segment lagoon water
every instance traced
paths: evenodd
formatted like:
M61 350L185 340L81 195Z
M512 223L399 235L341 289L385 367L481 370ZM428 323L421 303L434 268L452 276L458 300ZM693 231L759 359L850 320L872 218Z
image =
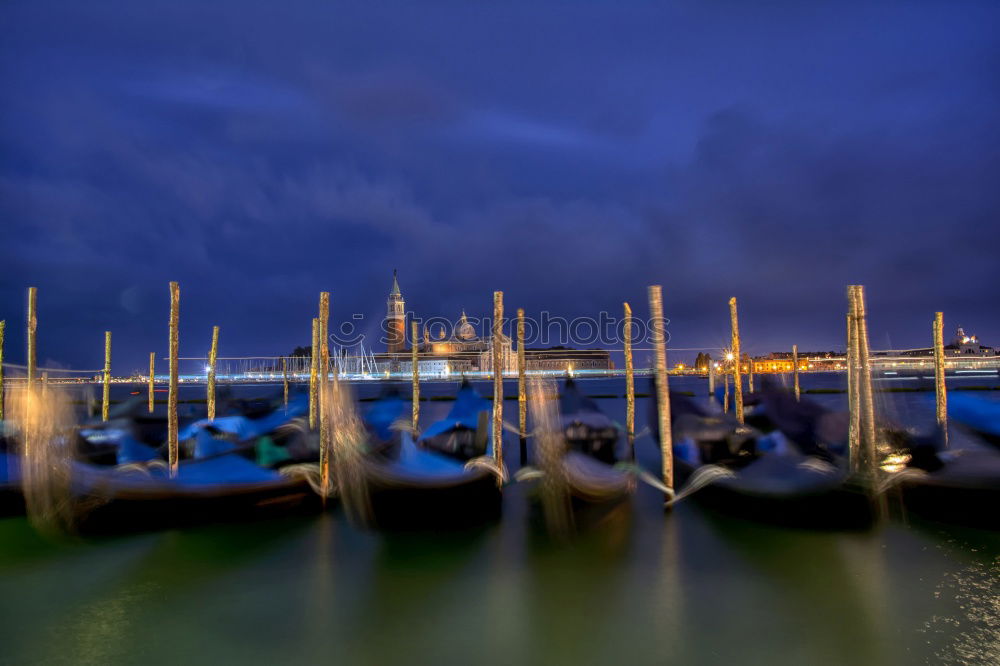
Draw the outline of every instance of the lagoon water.
M0 519L0 664L173 664L230 663L305 664L470 663L593 664L622 663L859 664L1000 663L1000 534L894 517L866 532L819 532L773 528L716 516L687 500L665 514L659 492L641 486L629 510L568 544L554 544L533 525L524 488L514 485L505 493L502 522L472 533L385 534L353 528L337 509L317 517L167 531L100 539L42 538L21 518ZM932 394L879 394L880 407L904 422L926 427L933 419ZM658 452L650 436L636 442L637 459L650 469L659 469ZM622 380L587 380L583 384L588 394L623 394ZM841 377L814 375L803 378L803 387L839 387ZM422 402L423 424L446 412L449 402ZM606 398L598 401L609 414L624 422L624 399ZM705 393L705 380L671 379L673 389ZM426 384L424 396L453 393L455 384ZM648 399L637 399L637 427L645 428ZM508 465L517 468L517 439L507 441ZM831 407L843 407L843 394L816 396ZM253 396L275 389L257 386L238 389ZM955 379L953 383L997 384L997 377L972 381ZM516 403L507 401L508 420L516 419ZM361 397L373 396L376 387L359 387ZM999 391L981 394L1000 399Z

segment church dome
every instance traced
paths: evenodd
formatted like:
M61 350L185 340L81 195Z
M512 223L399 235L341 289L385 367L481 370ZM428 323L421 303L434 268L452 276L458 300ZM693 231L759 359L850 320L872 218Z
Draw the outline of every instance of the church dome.
M465 313L463 310L459 323L456 327L455 332L456 337L461 340L472 340L476 338L476 333L474 328L468 321Z

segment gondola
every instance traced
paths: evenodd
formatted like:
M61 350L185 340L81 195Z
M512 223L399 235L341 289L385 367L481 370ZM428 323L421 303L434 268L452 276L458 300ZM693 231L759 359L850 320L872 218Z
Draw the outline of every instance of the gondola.
M10 427L5 421L0 421L0 517L22 514L24 510L24 503L21 485L21 470L20 457L17 452L14 436L6 431Z
M821 426L816 417L819 412L808 402L800 403L788 396L774 392L761 396L759 410L767 411L777 428L767 436L725 414L709 414L684 396L672 395L670 399L674 441L674 484L680 495L691 495L699 503L716 511L759 522L816 529L851 528L862 529L871 526L877 517L876 503L864 484L857 482L850 473L845 459L834 446L820 437Z
M952 420L960 423L964 427L992 446L1000 448L1000 402L989 400L964 393L952 393L948 397L947 412Z
M575 524L582 527L599 520L630 498L635 490L635 475L615 465L624 458L620 449L621 430L598 406L594 400L584 395L575 381L571 378L566 380L559 402L561 433L567 446L561 461L562 472L571 500Z
M993 529L1000 529L1000 455L994 447L1000 443L1000 410L996 403L964 395L949 396L948 414L985 443L980 446L973 445L962 448L946 449L940 431L925 437L912 437L903 443L907 466L889 481L897 490L903 511L938 522Z
M397 426L399 445L397 449L374 446L361 458L359 474L363 483L361 501L368 506L355 507L372 526L383 529L400 530L443 528L465 528L492 522L499 518L501 509L500 473L492 460L493 446L489 431L490 403L481 397L469 383L463 382L449 414L442 420L432 425L415 441L410 433ZM375 403L366 418L375 429L382 425L382 435L388 435L386 424L402 422L405 403L397 397L387 396Z
M1000 530L1000 454L985 448L967 448L957 450L936 452L932 457L927 453L918 457L919 462L911 461L892 483L898 488L903 511L939 522Z
M233 416L193 423L181 433L189 456L179 461L177 476L171 476L162 455L162 447L155 448L135 438L125 428L106 432L101 445L114 444L116 460L112 466L78 458L71 461L71 488L79 514L76 518L77 528L87 532L130 531L203 522L234 521L315 510L321 504L305 476L288 474L258 463L258 457L268 458L274 465L301 459L292 441L280 442L293 452L277 457L273 450L283 448L274 440L283 440L277 429L304 408L294 402L287 413L281 408L255 419ZM299 451L309 448L298 444Z

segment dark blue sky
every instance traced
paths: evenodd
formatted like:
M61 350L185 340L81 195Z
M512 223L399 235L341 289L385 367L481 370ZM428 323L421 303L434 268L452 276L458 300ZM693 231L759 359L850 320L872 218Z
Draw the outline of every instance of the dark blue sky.
M25 286L40 287L40 362L95 368L101 365L104 329L115 332L115 372L141 367L148 351L165 352L169 279L182 282L182 356L206 353L213 323L222 326L220 355L270 355L307 342L318 291L331 290L334 321L360 312L375 332L395 266L410 308L425 316L488 311L494 288L506 291L506 305L574 317L619 310L623 299L645 314L645 285L663 283L673 346L720 347L728 340L727 297L740 298L744 346L754 354L791 346L825 349L843 346L845 284L868 285L873 347L928 345L933 311L945 310L947 328L962 324L989 343L1000 344L998 237L1000 233L1000 5L993 1L889 4L773 2L612 3L170 2L129 1L94 3L10 1L0 4L0 317L8 320L8 359L23 359Z

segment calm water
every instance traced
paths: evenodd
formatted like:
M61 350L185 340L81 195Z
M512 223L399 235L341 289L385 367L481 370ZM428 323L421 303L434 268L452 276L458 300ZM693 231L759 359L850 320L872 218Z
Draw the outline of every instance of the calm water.
M354 529L337 510L320 517L241 525L222 525L98 540L46 540L36 535L22 518L0 519L0 663L164 663L559 663L865 663L999 663L1000 654L1000 534L893 520L868 533L832 533L784 530L723 519L686 502L664 515L658 493L642 487L628 513L567 545L553 545L530 524L524 490L515 486L506 493L503 522L479 532L464 534L386 535ZM933 418L925 394L883 394L883 409L924 424ZM658 454L650 437L636 442L639 462L658 469ZM602 380L584 383L589 394L623 393L623 382ZM449 408L447 402L426 402L422 412L426 424ZM624 400L604 399L599 402L612 415L624 421ZM704 381L680 379L673 388L704 391ZM841 378L812 376L804 385L837 385ZM454 386L427 385L424 395L447 394ZM637 422L645 425L646 400L637 400ZM821 400L837 407L845 396L824 394ZM516 442L508 442L509 464L516 467Z

